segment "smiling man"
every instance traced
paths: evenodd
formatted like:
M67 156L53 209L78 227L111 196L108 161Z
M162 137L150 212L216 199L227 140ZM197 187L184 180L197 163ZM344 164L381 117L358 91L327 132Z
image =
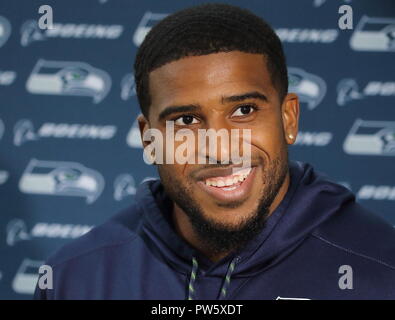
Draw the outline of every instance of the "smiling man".
M267 67L268 59L261 54L242 52L238 50L227 51L185 58L167 63L151 72L149 76L151 107L143 110L145 115L139 118L142 131L152 127L161 130L166 137L166 121L174 121L175 131L188 128L198 137L198 129L230 130L247 128L251 130L251 168L238 171L232 169L240 167L231 163L223 164L222 157L232 152L232 144L221 140L217 144L217 159L214 163L198 164L198 159L210 157L208 148L200 148L194 153L195 160L185 164L164 164L158 166L159 174L166 193L174 203L173 216L174 224L180 235L214 261L224 256L258 234L262 229L265 219L284 197L289 185L287 150L286 145L293 142L296 135L299 109L297 97L293 94L284 95L286 90L286 74L279 79L278 90L272 83L272 79ZM166 142L163 148L168 151ZM180 142L175 143L174 150Z
M310 164L288 160L287 146L294 143L298 130L299 108L298 96L288 91L286 62L280 41L270 26L249 11L223 4L205 4L180 11L164 19L150 31L138 51L135 64L136 89L142 113L139 120L142 137L150 136L152 129L163 136L163 158L176 161L158 161L158 150L150 148L156 139L143 139L147 157L156 162L160 179L143 183L138 190L135 203L112 219L61 249L47 261L52 268L54 280L53 289L37 288L35 298L40 299L356 299L395 299L395 235L393 228L359 205L349 190L315 171ZM240 131L239 139L218 139L213 153L196 142L202 129L212 133ZM177 149L186 142L190 149L186 161L177 161ZM190 139L178 139L169 134L168 123L176 135L188 131ZM241 145L240 163L228 156ZM250 153L246 153L246 139Z

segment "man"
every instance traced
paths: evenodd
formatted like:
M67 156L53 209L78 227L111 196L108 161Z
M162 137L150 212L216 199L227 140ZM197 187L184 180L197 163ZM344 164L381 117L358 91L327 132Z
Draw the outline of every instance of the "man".
M224 4L205 4L180 11L164 19L151 30L138 51L135 63L136 89L142 113L139 120L142 137L153 129L168 137L168 124L172 124L175 133L188 129L196 139L199 130L250 130L250 164L245 166L228 157L234 147L244 139L244 135L230 146L223 141L217 144L216 156L194 143L192 158L206 159L206 163L195 161L158 163L158 151L149 148L155 139L143 139L147 157L157 164L160 180L144 182L137 192L136 203L107 222L61 249L46 263L53 268L54 288L42 290L37 286L36 299L329 299L395 299L395 234L392 228L355 202L355 197L348 189L329 180L306 163L288 161L287 146L293 144L297 136L299 112L298 96L288 92L286 63L280 41L269 25L248 11ZM183 140L163 139L164 154L173 156ZM239 160L246 160L243 152Z

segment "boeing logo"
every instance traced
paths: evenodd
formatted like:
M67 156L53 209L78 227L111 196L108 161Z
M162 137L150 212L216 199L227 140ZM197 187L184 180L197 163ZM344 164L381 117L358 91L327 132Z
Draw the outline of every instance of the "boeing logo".
M101 39L110 40L117 39L121 36L124 29L122 25L102 25L86 24L64 23L53 23L53 29L40 29L36 20L28 20L22 25L21 32L21 46L27 46L36 41L40 41L47 40L51 38L76 39Z
M340 81L337 87L337 104L340 106L344 106L350 102L354 100L358 100L373 96L388 97L395 96L395 82L371 81L367 83L363 90L360 90L358 85L355 79L350 78L348 79L344 79Z
M339 32L337 29L310 29L288 28L277 28L275 30L278 36L282 42L295 43L320 43L327 44L332 43L338 38Z
M90 231L94 226L80 225L67 224L51 223L41 222L34 225L30 231L28 231L26 224L22 219L13 219L7 224L6 231L6 242L8 246L13 246L20 241L24 241L31 240L35 238L51 238L72 239L77 238Z
M360 189L357 194L357 198L361 200L395 200L395 186L381 185L375 186L377 185L363 185Z
M125 197L132 196L136 194L136 186L135 181L132 175L130 174L121 174L115 179L114 184L114 198L116 201L120 201L124 199Z
M90 139L107 140L112 139L115 135L118 127L111 125L107 125L99 126L101 125L79 124L55 123L43 123L36 132L34 126L31 120L23 119L17 122L14 127L14 145L19 146L29 141L35 141L44 138L55 138L78 139Z
M299 131L294 145L299 146L312 146L323 147L328 145L331 141L334 135L330 132L307 132Z

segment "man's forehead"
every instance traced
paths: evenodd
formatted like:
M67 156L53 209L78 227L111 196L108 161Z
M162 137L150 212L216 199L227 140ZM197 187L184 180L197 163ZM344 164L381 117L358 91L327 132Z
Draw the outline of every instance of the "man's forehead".
M162 104L166 99L168 103L172 100L183 97L187 95L200 97L203 94L215 94L219 96L224 95L247 91L262 89L266 91L270 91L271 81L266 66L266 58L261 54L253 54L235 51L230 52L224 52L201 56L186 57L176 61L171 62L155 70L150 73L150 93L153 104ZM229 91L224 92L220 90Z
M193 80L197 78L205 79L210 82L218 81L218 77L223 77L230 76L236 73L248 75L254 70L253 75L257 75L262 78L262 73L267 73L266 62L266 57L261 54L248 53L237 51L232 51L230 52L222 52L205 55L185 57L168 63L154 70L150 74L150 80L166 80L172 82L178 82L182 83L189 80ZM258 71L257 67L261 67Z

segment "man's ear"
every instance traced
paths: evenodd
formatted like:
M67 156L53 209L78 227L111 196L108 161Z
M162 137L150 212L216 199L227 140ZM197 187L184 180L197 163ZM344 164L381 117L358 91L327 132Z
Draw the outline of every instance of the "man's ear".
M144 141L143 138L144 134L149 128L149 122L143 114L140 114L137 118L138 123L141 137L143 148L145 148L152 142L150 141Z
M283 125L285 140L288 144L293 144L295 143L298 131L298 126L300 109L298 96L294 93L288 93L284 99L282 105L282 115Z

